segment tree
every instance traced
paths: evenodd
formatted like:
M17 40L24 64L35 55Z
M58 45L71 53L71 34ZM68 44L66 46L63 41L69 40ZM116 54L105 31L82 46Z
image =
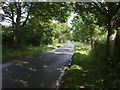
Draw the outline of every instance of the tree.
M75 17L74 17L72 25L73 25L73 39L76 41L80 41L84 43L90 43L91 44L91 48L93 49L94 43L97 38L98 35L99 37L100 32L101 34L100 28L97 24L96 26L97 18L96 20L94 14L90 13L85 13L84 11L84 16L80 16L79 14Z
M115 39L116 37L117 29L120 25L118 25L118 23L120 19L120 2L94 2L90 3L76 3L76 6L75 11L82 14L82 12L86 10L86 12L90 12L94 14L95 14L96 18L99 18L100 21L97 22L101 22L99 24L106 26L108 32L107 41L107 48L106 50L107 54L106 54L108 58L112 58L114 54ZM79 10L78 8L79 6Z
M70 33L70 27L65 23L53 23L52 27L54 27L52 29L54 30L52 31L54 39L58 39L58 40L60 44L63 39L64 44L66 39L67 41L68 37L65 35L69 35L67 34Z
M11 25L13 32L14 37L13 38L13 45L12 45L15 49L17 47L20 41L21 31L22 27L24 27L29 18L30 14L30 11L32 8L33 7L31 3L27 2L12 2L6 1L2 3L2 9L4 12L5 13L1 16L3 16L3 20L9 21L11 24ZM26 14L28 15L25 15Z
M117 32L118 24L117 26L119 19L120 21L119 17L120 19L120 2L118 3L114 3L108 2L110 3L107 2L105 3L93 3L94 7L96 7L96 10L98 10L100 14L105 16L107 19L106 23L107 25L108 34L107 39L107 56L111 58L111 56L112 58L114 54L115 40Z
M69 16L68 7L68 3L61 3L63 2L59 3L53 2L54 3L50 2L36 2L38 3L34 2L30 3L31 2L9 2L7 1L2 3L2 8L4 12L3 16L3 20L4 19L8 20L13 24L11 25L13 30L14 35L13 40L13 46L14 48L19 47L17 46L21 43L20 40L22 39L20 39L22 35L21 31L26 24L30 19L35 19L37 20L35 25L39 24L40 25L39 23L45 21L43 22L48 22L53 19L56 19L60 21L60 22L64 22L67 21L67 16Z

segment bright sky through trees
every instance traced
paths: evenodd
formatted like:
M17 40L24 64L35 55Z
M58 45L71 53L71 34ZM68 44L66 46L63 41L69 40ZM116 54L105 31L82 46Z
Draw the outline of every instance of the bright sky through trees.
M71 15L68 20L67 24L71 27L72 27L71 23L75 15L78 15L76 13L74 14L72 11Z

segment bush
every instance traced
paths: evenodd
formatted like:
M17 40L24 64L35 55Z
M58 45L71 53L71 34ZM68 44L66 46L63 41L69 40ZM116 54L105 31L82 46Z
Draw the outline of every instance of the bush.
M101 42L97 40L96 40L94 44L93 52L92 53L96 58L105 59L106 57L106 43L105 42Z
M7 28L3 27L2 30L2 45L5 47L11 47L13 39L13 34L11 28Z

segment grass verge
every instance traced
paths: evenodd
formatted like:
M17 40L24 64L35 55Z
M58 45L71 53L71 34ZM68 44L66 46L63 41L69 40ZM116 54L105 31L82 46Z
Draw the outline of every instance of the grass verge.
M55 45L51 45L39 46L35 46L27 47L24 49L6 49L4 50L3 48L2 55L2 63L3 63L14 60L15 59L24 57L39 53L46 52L46 51L54 49L64 45L66 44L53 44Z
M76 45L75 50L75 52L72 58L73 61L71 66L63 81L63 83L61 87L59 88L77 88L75 89L82 88L103 88L107 90L109 89L107 88L116 88L116 87L118 88L120 83L119 80L120 80L118 75L119 75L117 71L116 70L118 69L114 69L113 71L113 67L111 72L111 68L106 64L105 60L98 59L96 58L92 55L90 49L89 51L89 47L81 44L82 45Z

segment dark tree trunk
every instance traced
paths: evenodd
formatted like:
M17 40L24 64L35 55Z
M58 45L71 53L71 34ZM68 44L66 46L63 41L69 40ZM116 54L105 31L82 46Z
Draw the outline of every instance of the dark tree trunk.
M59 40L59 43L61 43L61 39L57 39Z
M94 47L94 42L92 36L91 39L91 43L90 41L91 47L92 50Z
M13 41L13 45L12 46L13 48L17 48L18 44L18 39L17 35L14 34Z
M92 32L90 32L90 39L91 49L93 49L94 42L93 37L94 39L93 34L94 36L94 31Z
M15 48L17 48L19 44L18 41L19 43L20 37L20 26L18 26L18 28L17 26L13 32L14 34L13 40L13 44L12 47Z
M20 31L21 25L20 24L21 12L21 8L20 3L18 3L18 7L16 4L17 12L17 16L15 25L14 29L15 28L13 32L14 33L13 44L13 48L17 48L18 46L18 40L20 40Z

